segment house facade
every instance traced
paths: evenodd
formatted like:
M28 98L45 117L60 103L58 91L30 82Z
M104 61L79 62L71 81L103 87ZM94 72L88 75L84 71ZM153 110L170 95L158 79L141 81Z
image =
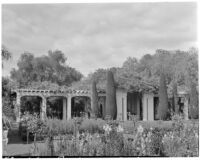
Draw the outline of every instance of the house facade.
M15 107L15 111L17 111L17 121L19 121L22 114L21 103L21 99L24 97L40 97L41 99L39 110L40 117L44 119L44 118L49 117L49 111L52 111L48 109L47 102L48 98L53 97L60 97L62 100L62 107L60 112L62 116L60 118L64 120L67 120L80 115L79 113L83 112L87 113L88 109L92 109L91 104L92 99L90 90L71 90L71 89L63 91L41 90L22 89L12 90L16 94ZM117 120L121 120L125 121L129 120L132 116L136 116L138 120L149 121L153 121L158 119L157 113L158 103L158 95L153 92L138 92L134 91L130 92L122 88L117 88L116 90L117 116ZM178 95L179 102L178 105L181 113L183 113L186 120L188 119L188 94L185 92L179 92ZM106 115L105 111L106 107L106 93L102 90L98 90L98 97L99 97L98 101L100 117L105 119ZM75 98L82 98L83 102L82 108L80 110L77 102L76 104Z
M157 111L158 107L158 100L159 100L158 96L159 95L152 92L126 92L128 91L122 89L118 89L116 93L117 103L117 110L118 112L117 119L127 121L125 120L129 120L129 115L133 115L137 116L138 120L149 121L159 120ZM186 92L179 92L178 95L178 106L180 113L182 113L185 119L188 120L188 111L189 101L188 93ZM173 97L169 95L169 100Z

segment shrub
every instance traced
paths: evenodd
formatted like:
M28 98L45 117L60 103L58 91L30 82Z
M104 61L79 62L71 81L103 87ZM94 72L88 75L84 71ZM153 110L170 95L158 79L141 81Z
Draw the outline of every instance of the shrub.
M178 115L174 115L176 116L173 116L173 127L171 131L167 132L165 132L163 139L162 137L163 148L164 154L167 156L179 157L188 156L198 156L198 137L199 139L198 132L198 127L194 126L196 125L190 126L185 126L183 122L183 117Z
M32 140L33 138L33 134L34 136L34 140L35 142L38 136L37 136L38 134L41 138L41 136L46 130L46 125L43 120L40 119L39 115L35 114L37 113L33 114L25 113L22 117L20 124L19 130L22 136L22 137L24 141L26 137L27 139L27 131L29 134L29 136Z
M180 132L184 129L183 116L176 114L173 116L172 115L172 120L173 124L172 122L172 127L174 131Z
M114 79L113 74L111 71L108 71L107 74L107 78L106 93L106 115L109 115L113 118L111 119L116 119L117 115L117 111L116 98L116 91Z
M94 80L92 83L92 112L95 116L96 118L98 115L98 96L96 87L96 83Z
M193 83L191 83L190 98L190 105L189 114L192 119L198 119L199 117L199 110L198 106L199 108L198 101L198 93L196 87L197 86Z
M131 133L127 134L124 133L124 127L117 122L113 120L106 123L104 120L88 120L90 119L81 120L73 119L72 124L76 122L81 122L79 130L80 132L73 135L63 134L59 134L54 137L51 145L48 139L44 147L40 146L35 149L33 155L44 155L65 156L198 156L198 129L195 125L191 126L184 126L184 123L182 117L178 115L174 115L171 124L174 126L164 126L166 127L159 126L152 128L151 126L143 127L142 125L134 126L134 129ZM54 120L54 124L50 124L53 129L60 120ZM70 126L74 128L74 125ZM161 124L159 122L156 124ZM66 125L69 126L69 123Z
M73 119L65 121L57 119L47 119L46 121L47 127L49 132L52 132L53 135L64 134L73 134L74 130L74 126L75 122Z
M173 102L172 100L174 110L177 115L179 113L178 104L178 99L177 88L177 84L174 80L173 85Z
M158 114L161 120L165 120L167 116L168 108L168 103L167 90L165 76L166 75L162 72L160 77L160 81L159 94L159 103L158 110Z
M93 119L84 119L80 126L79 130L81 133L84 132L88 132L93 134L94 133L103 133L103 126L105 125L105 121L100 119L95 120Z
M164 152L166 156L181 157L188 156L192 157L193 156L198 156L198 132L193 129L187 128L185 129L179 133L175 131L172 131L165 134L162 140L163 145L164 149Z

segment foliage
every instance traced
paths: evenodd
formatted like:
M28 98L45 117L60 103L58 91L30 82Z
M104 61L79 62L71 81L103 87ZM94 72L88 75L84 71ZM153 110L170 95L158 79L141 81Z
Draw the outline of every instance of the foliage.
M10 95L10 89L11 91L10 86L10 82L8 78L2 77L2 97L5 97Z
M2 78L2 110L4 114L8 117L9 117L9 119L15 120L16 118L13 110L14 106L13 108L12 97L11 89L14 85L14 81L13 83L9 78L3 77Z
M194 119L198 119L199 117L199 106L198 93L196 87L194 83L191 83L190 99L190 101L189 114L190 118Z
M164 149L164 152L166 156L175 157L196 157L199 155L198 152L199 151L198 142L199 138L198 133L198 129L196 129L193 127L188 127L190 128L185 128L181 130L181 132L176 131L176 130L165 133L165 134L162 140L163 145Z
M10 120L3 112L2 116L2 120L3 130L7 130L11 127L10 123Z
M54 50L56 51L50 51L48 52L48 56L34 57L34 55L30 53L26 53L22 54L19 61L18 62L18 69L13 69L11 72L11 78L16 81L20 83L20 87L26 87L32 83L33 82L41 82L48 81L52 83L55 83L59 85L64 85L68 86L74 81L78 81L81 79L82 75L81 73L77 71L73 68L68 66L65 64L66 60L66 59L63 52L59 50Z
M195 124L188 126L185 125L183 121L183 116L176 114L172 117L173 125L172 123L172 128L170 131L166 131L163 135L162 140L163 147L163 151L164 155L169 156L177 157L192 156L198 156L198 127L195 126Z
M45 124L36 113L32 114L26 113L22 116L21 121L21 123L25 125L28 131L34 134L39 134L44 133L46 129L46 125Z
M173 82L173 98L172 96L173 102L172 101L173 105L173 109L174 107L173 112L174 110L177 115L179 111L178 106L178 100L177 87L177 83L175 82Z
M4 61L9 61L7 60L11 59L12 54L10 53L12 52L8 51L8 49L3 45L2 44L2 49L1 53L2 59L3 60L2 63L2 69L4 67L3 62Z
M54 119L47 119L46 122L47 130L49 134L47 135L52 135L56 136L54 135L65 134L73 134L74 132L74 126L75 122L72 118L72 120L62 121L64 120Z
M107 85L106 90L106 115L109 115L113 118L111 119L116 119L117 115L117 111L116 98L116 90L113 74L111 71L108 71L107 74L107 83L106 87Z
M190 82L194 80L196 87L198 84L198 49L192 48L187 51L183 51L177 50L173 51L163 50L160 49L155 51L155 53L150 54L146 54L139 60L133 57L130 57L124 62L122 67L115 68L111 68L116 82L116 85L131 91L147 91L154 92L158 90L159 84L159 79L161 70L161 66L163 66L163 69L166 74L166 84L169 88L174 84L171 82L175 81L177 84L177 86L184 86L190 89ZM95 80L97 84L97 88L106 89L106 74L109 69L97 69L95 72L91 73L83 80L73 85L76 87L79 87L83 89L85 88L89 89L91 83L91 80Z
M96 118L98 115L98 95L96 87L96 83L94 80L92 83L92 100L91 98L92 104L92 112L95 116Z
M173 124L172 122L173 131L174 130L178 132L180 132L184 129L183 116L176 114L172 116L172 120Z
M102 133L104 124L105 124L105 121L100 119L95 120L93 119L84 119L82 123L81 124L79 129L80 133L84 132L88 132L92 134L95 133Z
M48 81L38 82L33 81L33 82L30 83L30 85L28 85L28 88L33 89L38 89L42 90L49 89L57 91L62 90L67 88L67 86L63 85L64 86L60 86L56 83L53 83Z
M165 75L162 71L160 78L160 82L159 93L159 101L158 110L158 114L161 120L165 120L167 115L168 109L168 102L167 89L165 79Z
M80 122L80 133L77 132L72 135L68 133L64 133L60 132L56 134L53 138L53 146L49 146L49 139L46 140L45 145L38 144L36 150L32 151L32 155L39 156L50 156L50 155L63 157L64 156L77 156L75 157L84 156L182 156L198 156L198 128L195 126L185 126L182 117L178 115L173 115L173 126L167 127L146 127L139 125L129 134L125 133L125 125L115 121L106 122L102 120L75 120ZM52 130L56 128L56 124L60 121L52 120L55 124L51 128ZM89 129L89 127L97 127L97 125L102 128L100 132L97 128L93 128Z

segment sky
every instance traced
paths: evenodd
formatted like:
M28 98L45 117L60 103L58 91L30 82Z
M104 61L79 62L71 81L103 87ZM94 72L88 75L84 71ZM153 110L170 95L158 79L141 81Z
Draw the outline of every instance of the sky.
M139 3L91 4L23 4L6 4L2 5L2 44L5 45L12 54L12 59L4 64L3 75L9 75L12 68L17 68L17 63L22 53L27 52L33 53L35 57L43 55L47 55L48 50L54 50L58 49L64 52L67 59L66 64L76 69L86 76L97 69L100 68L121 67L124 61L129 57L141 58L145 53L154 54L156 49L177 50L175 49L187 50L191 47L197 46L197 4L194 2L168 2L163 3Z

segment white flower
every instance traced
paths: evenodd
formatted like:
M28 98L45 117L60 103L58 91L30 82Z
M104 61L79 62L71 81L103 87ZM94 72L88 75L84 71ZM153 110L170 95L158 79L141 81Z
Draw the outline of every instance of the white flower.
M123 132L125 130L119 125L117 128L117 132Z
M138 132L141 133L145 130L143 128L140 124L139 127L137 129Z
M111 128L108 124L107 124L103 126L104 131L109 133L112 129Z

